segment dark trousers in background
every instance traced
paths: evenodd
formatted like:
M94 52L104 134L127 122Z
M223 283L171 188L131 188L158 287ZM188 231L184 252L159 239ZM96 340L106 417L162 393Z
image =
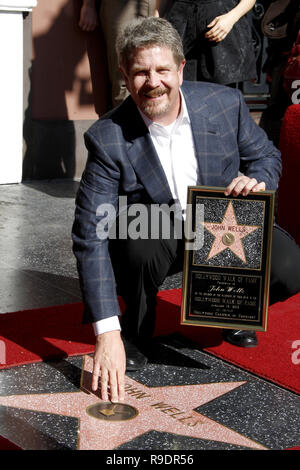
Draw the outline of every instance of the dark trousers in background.
M101 27L105 38L107 53L108 68L112 91L112 106L115 107L123 102L123 100L130 94L126 88L125 83L119 68L118 59L115 45L118 34L126 24L135 18L153 16L155 9L155 0L101 0L100 7L100 13Z
M183 267L184 249L183 239L177 239L174 235L174 226L171 221L170 239L161 238L161 233L159 239L134 239L114 240L110 241L110 250L119 293L123 298L126 304L126 309L121 319L123 335L140 346L150 341L154 331L155 323L156 295L167 275L182 271ZM270 304L284 300L300 291L300 249L290 235L278 226L274 226L273 235L270 284ZM149 218L149 234L150 232L150 216Z

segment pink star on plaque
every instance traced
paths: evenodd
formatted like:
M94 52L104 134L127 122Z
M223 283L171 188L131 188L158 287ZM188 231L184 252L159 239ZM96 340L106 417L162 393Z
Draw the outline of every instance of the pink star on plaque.
M125 395L125 402L116 403L109 403L101 401L98 394L91 391L91 383L93 360L89 355L84 357L80 391L59 393L0 396L0 405L22 409L73 417L78 419L78 449L85 450L109 450L114 449L144 433L152 430L231 444L255 449L266 450L264 446L197 412L196 408L217 398L241 386L247 382L231 382L204 384L157 387L148 387L126 376ZM22 435L23 447L30 448L30 437Z
M246 258L242 241L242 239L259 228L258 226L242 225L238 225L231 200L228 205L221 223L205 222L203 224L204 226L215 238L210 250L207 261L226 249L230 249L235 255L245 263L246 263Z

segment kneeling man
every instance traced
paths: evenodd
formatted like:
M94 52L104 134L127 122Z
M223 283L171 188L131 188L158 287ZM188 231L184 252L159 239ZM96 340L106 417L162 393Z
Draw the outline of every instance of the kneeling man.
M120 236L117 240L99 236L99 225L111 207L118 215L116 223L120 224L121 213L117 212L120 197L127 198L127 208L136 203L144 204L149 214L152 204L179 205L181 217L185 218L187 186L202 185L225 187L225 195L246 195L251 191L276 190L281 171L280 153L268 139L264 131L255 124L239 91L225 86L202 82L182 82L185 63L181 41L177 32L166 20L152 17L137 20L127 25L117 42L120 66L130 95L120 106L97 121L85 134L85 141L89 154L77 196L75 220L73 227L73 241L85 309L83 321L93 323L96 336L92 389L97 390L100 375L101 399L123 400L125 370L135 370L144 366L147 360L145 350L154 330L156 295L167 274L182 269L184 242L173 235L169 238L157 236L143 238ZM282 300L300 290L300 253L294 241L278 227L274 227L271 281L271 301ZM228 330L223 335L224 339L239 346L255 346L257 342L255 332ZM120 312L117 291L126 302L126 309L119 322Z

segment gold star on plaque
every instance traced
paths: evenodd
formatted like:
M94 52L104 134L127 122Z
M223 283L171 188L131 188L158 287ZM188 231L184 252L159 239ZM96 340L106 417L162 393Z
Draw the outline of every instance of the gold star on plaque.
M259 226L241 225L237 222L232 202L230 200L221 223L207 222L202 223L204 226L215 238L207 258L207 261L228 248L240 259L245 263L247 262L242 241L242 239L259 228Z

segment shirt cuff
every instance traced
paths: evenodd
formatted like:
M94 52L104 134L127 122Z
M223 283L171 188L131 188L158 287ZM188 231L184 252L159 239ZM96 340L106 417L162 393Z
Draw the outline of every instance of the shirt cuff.
M115 330L121 330L119 319L117 315L92 323L95 335L103 334L104 333Z

